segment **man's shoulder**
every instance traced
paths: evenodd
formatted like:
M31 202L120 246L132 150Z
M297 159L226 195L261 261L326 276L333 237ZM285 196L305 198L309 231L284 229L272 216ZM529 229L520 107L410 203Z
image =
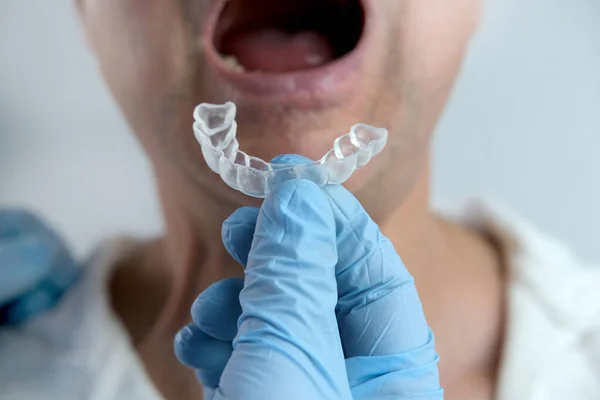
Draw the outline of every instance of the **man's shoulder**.
M556 298L557 307L584 308L592 305L580 304L583 296L595 296L600 300L600 265L594 265L582 260L564 242L541 230L529 221L500 202L486 199L482 200L473 200L455 204L441 209L441 214L479 231L485 232L498 246L504 259L505 273L510 287L514 286L539 292L537 297L552 304ZM600 308L600 301L596 301L596 305Z
M588 318L592 315L600 316L600 265L594 265L584 261L564 242L541 230L529 221L499 204L488 202L477 211L479 220L502 244L506 262L509 290L531 292L533 297L551 309L556 319Z
M563 242L542 231L525 219L497 202L475 201L453 209L450 215L466 224L483 231L497 241L504 257L507 284L506 295L506 328L497 396L498 400L521 398L548 398L547 393L565 393L565 398L592 399L586 394L599 392L600 388L595 377L599 374L600 362L600 266L593 266L583 261Z

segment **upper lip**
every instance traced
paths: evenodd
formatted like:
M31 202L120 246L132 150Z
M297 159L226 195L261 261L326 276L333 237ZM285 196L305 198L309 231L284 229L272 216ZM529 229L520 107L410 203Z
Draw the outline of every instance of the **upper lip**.
M219 77L234 87L238 91L251 95L263 97L272 96L283 96L290 97L308 93L322 97L329 96L341 91L348 86L353 75L359 70L370 42L373 35L373 25L371 9L373 0L359 0L365 13L363 32L355 48L343 56L331 62L319 67L300 71L279 73L263 72L236 72L229 67L216 49L213 39L219 18L223 9L229 0L216 0L212 6L203 32L202 46L210 67L217 73Z

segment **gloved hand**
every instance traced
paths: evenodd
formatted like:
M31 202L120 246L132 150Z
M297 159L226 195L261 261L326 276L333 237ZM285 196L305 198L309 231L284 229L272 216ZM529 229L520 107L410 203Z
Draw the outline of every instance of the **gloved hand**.
M266 199L261 209L241 208L223 224L223 242L232 256L246 268L246 279L228 279L214 284L199 296L192 309L194 323L181 330L175 340L176 353L183 363L196 369L208 399L279 399L284 398L313 399L442 399L444 394L440 387L432 334L427 326L413 280L393 248L354 197L339 185L322 190L305 181L288 181ZM280 161L299 162L288 158Z
M350 399L350 391L346 376L345 363L335 313L337 298L335 267L337 260L335 225L333 214L325 196L317 186L307 181L288 181L282 183L277 191L265 199L260 211L250 208L241 209L225 222L223 232L227 248L245 264L245 282L232 278L215 284L200 295L193 307L192 315L195 323L187 327L176 336L177 353L183 361L198 368L200 380L209 390L205 392L207 399L251 400L288 399ZM247 251L252 240L252 251Z
M28 319L53 307L66 289L70 287L78 275L78 268L63 242L49 227L30 213L19 210L0 210L0 325L14 325L22 323Z

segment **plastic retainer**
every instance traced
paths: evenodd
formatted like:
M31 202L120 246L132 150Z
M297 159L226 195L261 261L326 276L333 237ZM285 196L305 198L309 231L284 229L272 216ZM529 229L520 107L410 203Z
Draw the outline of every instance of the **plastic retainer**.
M222 105L217 105L204 103L197 106L194 112L195 122L193 126L196 139L200 143L205 160L211 170L218 174L228 186L252 197L264 198L270 190L283 181L293 179L307 179L321 186L329 184L341 184L351 177L355 170L366 165L372 157L381 152L387 141L388 133L386 129L374 127L360 123L353 126L349 133L339 137L334 141L332 150L328 151L321 159L309 164L289 165L268 163L259 158L253 157L239 150L239 144L236 138L237 126L235 119L236 107L234 103L228 102Z

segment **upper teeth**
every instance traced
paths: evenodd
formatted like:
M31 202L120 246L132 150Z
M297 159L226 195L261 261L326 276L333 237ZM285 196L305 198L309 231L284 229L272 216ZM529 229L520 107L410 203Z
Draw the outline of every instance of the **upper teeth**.
M240 63L236 57L231 55L222 55L222 58L226 65L234 71L239 72L244 72L245 70L244 66Z

